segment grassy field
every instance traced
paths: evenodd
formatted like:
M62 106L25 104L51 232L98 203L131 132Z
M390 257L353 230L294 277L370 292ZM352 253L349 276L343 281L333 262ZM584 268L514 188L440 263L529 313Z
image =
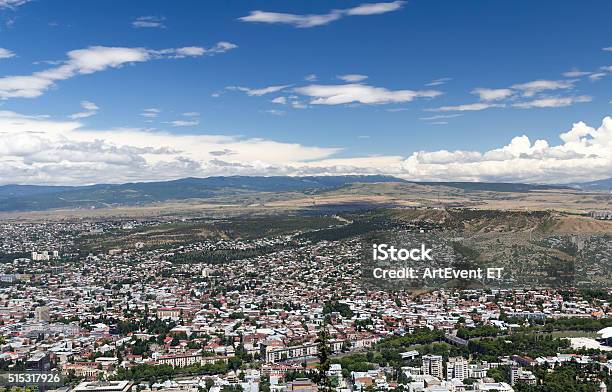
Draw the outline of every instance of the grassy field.
M550 334L556 338L590 338L594 339L598 337L596 332L578 331L554 331Z

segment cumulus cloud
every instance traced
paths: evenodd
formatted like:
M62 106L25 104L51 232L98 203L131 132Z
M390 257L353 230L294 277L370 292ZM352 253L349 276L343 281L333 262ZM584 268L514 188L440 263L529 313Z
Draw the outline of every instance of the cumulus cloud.
M80 105L85 111L81 112L75 113L69 116L72 119L77 119L89 117L95 115L99 109L99 107L94 103L90 101L82 101Z
M431 152L423 151L415 152L402 163L403 177L423 180L475 181L496 181L558 183L598 179L612 177L612 117L606 117L599 128L590 127L583 122L574 123L570 130L559 135L563 143L552 147L546 140L536 140L533 144L526 135L513 138L508 145L484 152L472 151L449 151L443 150Z
M132 22L132 26L136 28L166 28L164 22L166 18L158 16L141 16Z
M258 10L251 11L249 15L238 18L244 22L251 22L273 24L286 24L300 28L308 28L325 25L338 20L346 16L362 16L382 14L399 10L403 5L405 1L392 1L394 2L376 3L367 3L352 8L332 10L325 14L314 14L302 15L287 13L270 12Z
M208 134L180 134L135 128L99 129L86 128L78 121L57 121L43 115L26 115L0 110L0 183L59 184L77 184L171 179L190 176L237 175L386 174L414 180L483 181L500 181L553 183L579 181L612 177L612 117L606 117L597 129L580 121L559 135L560 143L555 145L545 140L531 141L527 134L512 138L508 144L485 151L418 151L406 156L360 156L349 158L334 157L342 148L309 146L257 138Z
M350 83L352 84L332 85L311 85L295 88L294 91L298 93L312 98L309 104L324 105L334 105L351 103L378 104L409 102L417 98L425 97L432 98L441 95L441 92L433 90L414 91L412 90L389 90L385 88L371 86L363 84Z
M326 158L338 152L338 148L307 146L295 143L286 143L257 138L246 138L238 136L180 134L134 128L125 128L98 130L85 128L79 121L57 121L44 116L31 116L0 110L0 183L56 184L74 184L136 181L212 175L237 174L264 174L271 170L276 173L288 172L288 167L300 166L309 161ZM243 164L243 171L229 171L226 166L220 168L212 160L224 155L224 161ZM264 162L261 151L266 151Z
M0 47L0 59L4 59L14 57L15 55L15 53L10 50L3 48Z
M7 76L0 78L0 98L4 99L17 97L26 98L31 98L40 96L59 81L69 79L75 76L89 74L123 66L129 64L149 61L154 59L175 58L181 58L191 56L200 56L221 53L236 47L236 45L225 42L220 42L211 48L207 49L199 47L188 47L157 50L141 48L92 46L84 49L73 50L67 53L67 59L55 67L21 76Z

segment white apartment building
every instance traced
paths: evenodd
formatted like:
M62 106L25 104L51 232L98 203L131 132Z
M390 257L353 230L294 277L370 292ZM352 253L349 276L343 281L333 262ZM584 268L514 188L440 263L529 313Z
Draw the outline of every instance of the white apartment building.
M443 360L442 356L438 355L424 355L422 358L422 371L423 375L430 375L442 379L443 377Z
M446 370L447 374L446 379L449 380L454 379L458 379L462 381L469 377L469 369L468 362L465 358L461 357L450 357L446 365Z
M534 374L530 371L525 370L518 366L512 366L510 370L510 384L513 386L519 382L531 385L536 385L537 380Z

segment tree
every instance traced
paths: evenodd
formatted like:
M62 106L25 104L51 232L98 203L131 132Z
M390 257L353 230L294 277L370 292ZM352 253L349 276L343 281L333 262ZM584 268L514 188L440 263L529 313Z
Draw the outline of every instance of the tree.
M331 381L327 374L330 368L330 361L331 349L328 341L329 337L327 329L327 325L323 322L316 341L318 351L317 355L319 362L318 367L317 382L321 391L324 392L328 392L332 390Z
M268 378L263 375L260 378L260 382L259 391L262 392L270 392L270 383Z

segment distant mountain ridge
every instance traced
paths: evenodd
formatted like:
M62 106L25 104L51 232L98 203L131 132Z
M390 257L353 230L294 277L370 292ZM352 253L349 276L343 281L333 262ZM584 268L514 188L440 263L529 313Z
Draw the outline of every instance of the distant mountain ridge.
M612 191L612 178L607 178L609 179L605 179L587 182L582 183L578 183L568 184L568 186L579 189L583 190L596 191Z
M52 193L57 192L68 190L74 188L69 186L48 186L26 185L22 185L10 184L8 185L0 186L0 200L16 197L31 196L31 195Z
M484 191L507 192L528 192L538 190L563 189L572 189L566 185L546 185L517 183L500 183L478 182L419 182L417 184L433 186L444 186L457 188L469 191Z
M85 186L57 186L11 185L0 186L0 211L32 211L59 208L95 208L121 205L139 205L172 200L203 199L219 196L227 196L259 192L291 192L318 191L338 188L348 184L362 182L368 183L377 182L403 182L404 180L389 176L378 175L366 176L318 176L298 177L280 176L264 177L236 176L196 178L192 177L167 181L118 184L101 184Z
M453 187L467 191L520 192L550 189L569 189L568 186L538 185L515 183L445 182L413 182L390 176L378 175L350 175L346 176L305 176L301 177L281 176L224 176L200 178L192 177L167 181L126 183L122 184L100 184L85 186L57 186L11 185L0 186L0 211L33 211L63 208L95 208L125 205L138 205L175 200L197 199L252 194L259 192L318 192L336 189L355 183L410 182L421 185Z

